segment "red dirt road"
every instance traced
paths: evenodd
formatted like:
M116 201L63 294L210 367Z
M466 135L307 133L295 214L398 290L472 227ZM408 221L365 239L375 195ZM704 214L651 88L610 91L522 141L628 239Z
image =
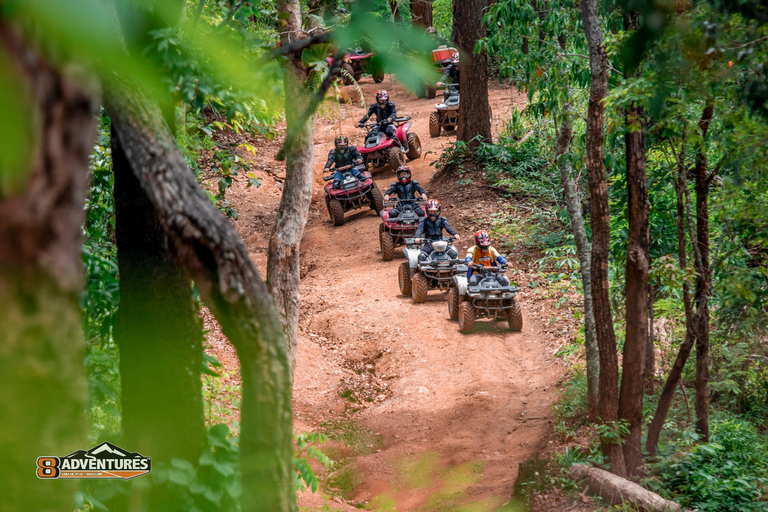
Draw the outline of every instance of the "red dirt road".
M524 313L524 330L512 334L504 321L479 320L474 334L460 335L457 323L448 319L445 293L432 291L426 304L417 305L399 293L396 270L404 258L398 248L393 262L382 262L378 242L379 219L370 209L347 215L347 223L335 229L330 223L322 193L321 171L336 132L334 121L321 117L316 120L315 153L315 195L302 246L302 312L294 397L296 430L323 430L344 440L347 447L334 443L329 452L345 463L331 477L330 486L342 491L346 500L371 510L426 511L470 510L497 511L511 497L519 463L533 456L542 446L552 427L551 406L558 397L554 386L565 370L561 360L552 358L559 340L537 315L542 297L534 297L523 269L507 274L521 286L520 302ZM279 200L284 166L273 159L280 143L260 141L251 170L264 179L262 187L246 189L242 179L227 193L241 215L236 225L259 269L265 270L267 242ZM418 99L388 81L379 85L366 76L360 84L368 101L382 85L389 90L400 115L412 115L412 130L420 136L425 156L408 164L431 198L442 199L430 182L434 168L429 165L453 137L428 138L428 118L436 100ZM494 86L491 91L495 133L515 106L522 110L526 98L514 88ZM444 215L452 221L462 213L460 250L463 256L475 230L482 227L467 220L472 202L444 202ZM354 125L365 112L358 102L341 125L354 144L362 143L362 134ZM234 353L215 332L210 337L212 349L227 367L237 367ZM323 505L323 499L317 496L302 496L300 504L310 510ZM394 179L391 172L373 176L383 192ZM346 115L351 107L343 106L341 112ZM477 212L477 218L494 212ZM331 502L332 507L352 508Z

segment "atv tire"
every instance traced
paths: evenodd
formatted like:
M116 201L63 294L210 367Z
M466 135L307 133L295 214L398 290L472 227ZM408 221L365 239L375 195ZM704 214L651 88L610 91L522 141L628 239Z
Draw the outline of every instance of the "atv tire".
M425 87L425 98L430 99L432 99L436 97L436 91L435 86L430 84L426 84Z
M362 77L363 73L362 72L358 72L354 74L354 78L355 82L359 82Z
M412 288L412 296L414 303L420 304L426 302L429 286L427 278L423 273L419 272L413 277Z
M343 85L351 85L355 82L354 73L354 69L352 65L348 63L343 63L341 67L341 71L340 75L342 79Z
M385 152L390 170L395 171L402 165L404 164L404 159L401 151L399 145L394 145L384 151Z
M410 272L410 265L408 261L404 261L400 266L398 270L398 281L400 290L402 295L407 296L411 295L412 285L411 277Z
M418 135L414 133L409 133L407 136L408 150L406 155L409 160L412 160L420 158L422 153L422 147Z
M451 320L457 320L459 317L459 312L461 301L457 288L450 288L448 295L448 308L449 316Z
M433 112L430 114L429 125L429 129L430 137L434 138L439 137L441 133L441 129L439 112Z
M342 205L338 200L334 199L330 199L327 204L329 214L334 226L340 226L344 224L344 209Z
M459 323L459 328L460 332L465 334L470 332L473 330L476 317L476 310L474 306L471 302L463 302L460 304L458 317Z
M386 231L386 227L384 223L383 222L379 224L379 234L380 234Z
M394 240L392 236L389 232L385 231L380 233L380 245L382 256L383 261L390 261L393 259L394 251Z
M382 69L377 69L379 70L375 70L372 74L372 77L375 83L379 83L383 82L384 78L384 70Z
M383 209L383 203L384 201L383 196L375 183L374 183L369 193L369 202L371 209L375 211L378 216Z
M512 331L521 331L523 326L523 319L521 310L515 299L511 299L511 308L506 310L506 314L509 326Z

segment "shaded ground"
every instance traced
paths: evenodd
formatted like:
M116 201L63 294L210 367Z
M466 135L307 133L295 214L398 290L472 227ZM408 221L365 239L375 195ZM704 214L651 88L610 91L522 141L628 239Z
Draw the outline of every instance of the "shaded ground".
M535 455L546 443L552 428L551 406L558 397L553 387L565 371L563 360L552 357L574 330L566 320L554 318L551 298L529 285L535 280L527 262L511 256L515 269L507 275L522 288L518 297L524 313L524 331L511 334L505 322L479 321L475 334L460 335L457 323L448 319L445 294L432 291L426 304L416 305L398 293L397 268L404 259L398 248L394 261L382 262L378 242L379 219L370 209L347 215L345 226L332 227L323 200L321 170L338 128L337 121L321 116L316 121L315 152L315 191L311 214L302 245L302 312L294 397L295 429L324 431L336 441L326 451L342 464L328 478L325 490L338 498L331 506L353 509L344 501L373 510L424 511L475 510L520 510L510 502L519 463ZM442 200L445 214L460 231L462 256L475 230L487 227L481 222L505 203L481 183L448 189L430 183L435 168L429 165L455 137L428 138L428 117L436 100L419 99L388 81L378 85L365 77L360 86L370 102L382 85L389 90L400 114L413 116L411 130L420 135L424 156L409 165L430 196ZM280 197L284 165L273 160L281 141L251 140L257 151L251 169L264 180L261 188L245 188L245 179L236 182L228 195L241 216L235 224L261 272L265 270L268 239ZM513 108L523 109L525 97L514 88L495 85L490 92L496 134ZM205 312L211 349L233 374L229 381L237 383L237 356ZM363 135L353 124L365 113L360 104L342 107L342 128L354 143L361 143ZM300 497L302 507L318 509L327 501L319 495ZM394 180L391 172L373 176L382 191ZM357 91L350 87L343 94L354 97Z

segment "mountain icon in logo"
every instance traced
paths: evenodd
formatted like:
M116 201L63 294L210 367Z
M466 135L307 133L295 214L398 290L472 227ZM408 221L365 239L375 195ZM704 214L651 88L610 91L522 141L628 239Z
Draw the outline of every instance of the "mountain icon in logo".
M64 457L38 457L38 478L86 478L129 479L149 473L151 469L151 458L144 456L137 452L130 452L109 442L103 442L88 450L79 450Z

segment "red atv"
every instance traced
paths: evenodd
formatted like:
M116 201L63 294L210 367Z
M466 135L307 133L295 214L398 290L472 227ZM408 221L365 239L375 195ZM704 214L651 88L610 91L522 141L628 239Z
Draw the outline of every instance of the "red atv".
M330 181L334 179L334 172L340 171L343 177L338 187L334 188L332 182L325 186L327 208L334 226L340 226L344 224L344 216L345 212L369 206L378 216L383 208L383 197L375 182L371 179L371 174L363 169L362 166L358 167L360 174L360 179L354 177L350 171L352 165L330 170L331 174L324 176L323 181Z
M366 167L370 165L369 170L374 171L378 169L385 168L395 171L404 164L403 151L408 159L412 160L421 157L422 150L419 137L414 133L407 133L411 125L410 116L396 118L394 122L396 126L396 134L399 144L393 139L388 138L380 124L376 122L366 123L363 128L367 130L364 146L357 147L364 160Z
M405 200L399 200L384 202L385 209L380 213L383 220L379 227L380 246L383 260L388 261L393 259L394 251L395 247L406 244L405 240L414 236L425 206L425 202L419 199ZM392 210L399 205L400 207L399 215L393 217L389 217ZM422 209L421 216L417 213L419 207L423 208Z
M359 81L363 74L367 73L371 74L375 83L379 83L383 81L384 77L384 68L380 58L371 52L366 52L359 48L355 48L344 54L342 59L341 74L341 78L344 85L350 85ZM333 55L325 59L332 68L333 62Z

